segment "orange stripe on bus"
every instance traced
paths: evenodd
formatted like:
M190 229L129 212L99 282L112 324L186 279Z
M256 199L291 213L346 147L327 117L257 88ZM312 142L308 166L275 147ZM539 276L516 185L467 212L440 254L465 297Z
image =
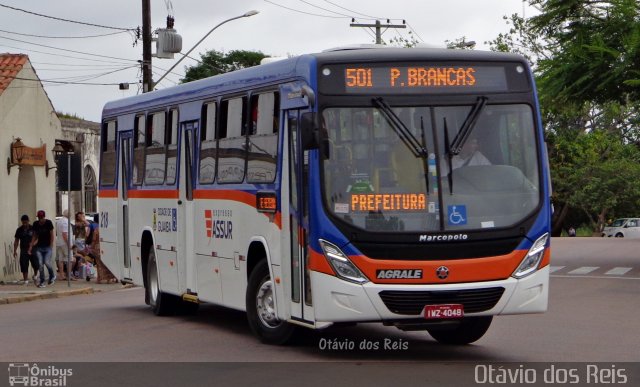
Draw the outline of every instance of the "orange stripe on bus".
M179 190L131 190L127 193L130 198L158 199L175 199L179 198Z
M207 199L230 200L240 202L251 206L256 207L256 196L244 191L236 190L194 190L193 194L195 199Z
M247 192L239 190L205 190L201 189L193 191L194 199L204 199L227 200L238 202L242 203L257 209L256 206L256 196ZM281 212L278 212L274 214L270 213L262 213L266 216L280 229L282 229L282 219Z
M527 250L517 250L512 253L500 256L481 258L448 260L428 261L405 261L373 259L363 256L350 256L351 261L374 283L386 284L397 283L430 284L459 283L501 280L510 277L527 254ZM422 279L377 279L377 270L395 270L403 270L418 269L422 270ZM449 270L449 277L443 280L437 277L436 271L441 266L446 266Z
M314 271L323 273L335 276L335 272L334 271L323 254L317 252L309 247L309 258L308 269Z
M98 192L98 196L102 198L117 198L118 196L118 192L117 190L109 189L103 189Z

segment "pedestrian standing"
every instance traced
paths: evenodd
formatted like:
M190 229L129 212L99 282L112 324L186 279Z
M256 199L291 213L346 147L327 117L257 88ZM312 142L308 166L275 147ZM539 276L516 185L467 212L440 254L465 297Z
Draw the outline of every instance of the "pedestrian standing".
M86 239L89 233L89 224L85 217L84 212L80 211L75 214L74 235L74 245L77 246L79 252L84 253L88 252L86 250L87 248Z
M71 242L69 238L69 227L68 210L63 210L62 217L56 221L56 257L58 273L57 277L62 280L66 279L66 275L64 270L64 266L67 261L67 257L71 246ZM73 258L69 261L73 262Z
M44 267L47 267L49 274L49 285L54 284L56 279L55 271L53 269L51 260L52 252L52 248L55 242L54 224L48 219L46 219L45 211L39 210L37 213L38 220L32 226L34 234L29 249L29 253L33 252L38 259L40 279L38 287L45 287L45 276Z
M13 255L16 259L18 246L20 247L20 256L19 261L20 267L23 277L24 285L28 285L29 281L28 279L29 265L30 262L34 273L33 279L35 284L37 277L36 273L38 272L39 267L37 259L34 255L28 253L31 242L33 238L33 230L28 215L24 214L21 218L22 225L16 229L15 235Z

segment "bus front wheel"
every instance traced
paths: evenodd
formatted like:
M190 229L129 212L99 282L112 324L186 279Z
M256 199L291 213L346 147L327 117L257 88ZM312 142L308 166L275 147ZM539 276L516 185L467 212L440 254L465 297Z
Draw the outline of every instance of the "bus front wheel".
M461 345L472 343L480 339L487 331L492 321L492 316L479 316L477 317L467 317L457 326L453 329L441 330L428 330L429 334L437 341L444 344Z
M160 291L159 284L159 279L155 254L152 248L149 254L147 269L147 280L149 303L154 313L159 316L165 316L173 314L175 311L176 305L178 300L177 297Z
M271 344L282 344L288 341L291 337L294 331L295 327L284 321L279 320L275 308L274 300L275 294L274 284L270 276L267 260L263 258L256 266L250 276L246 296L246 305L248 321L252 332L263 342Z

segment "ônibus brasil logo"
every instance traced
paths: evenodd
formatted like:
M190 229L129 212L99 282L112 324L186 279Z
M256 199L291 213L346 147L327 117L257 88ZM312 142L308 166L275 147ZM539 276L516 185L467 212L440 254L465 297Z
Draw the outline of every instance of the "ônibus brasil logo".
M69 377L73 375L72 369L68 368L60 368L52 365L46 366L38 366L38 364L20 363L10 363L8 367L9 381L10 386L22 385L23 386L66 386Z

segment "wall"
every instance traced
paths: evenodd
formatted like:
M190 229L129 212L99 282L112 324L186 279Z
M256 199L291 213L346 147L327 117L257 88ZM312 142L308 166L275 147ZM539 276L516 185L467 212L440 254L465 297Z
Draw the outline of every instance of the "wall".
M46 144L47 159L51 167L55 165L51 151L57 138L61 136L61 124L47 95L39 82L19 79L14 79L4 92L0 96L0 161L3 165L0 169L0 243L3 249L0 253L0 281L11 281L21 278L18 260L13 258L13 250L14 232L20 224L20 217L24 211L34 222L37 209L45 210L48 218L54 220L56 207L55 198L55 172L46 176L45 167L37 166L12 167L8 174L5 164L11 153L11 144L18 136L26 146L35 147ZM16 78L38 79L28 61Z
M82 156L82 162L83 172L81 176L83 192L72 192L71 199L72 214L82 209L85 212L89 211L84 199L84 170L87 166L92 169L97 180L98 175L100 136L100 123L77 119L61 118L62 134L60 139L68 141L73 144L75 152L79 152ZM63 202L60 208L67 208L66 195L62 195Z

